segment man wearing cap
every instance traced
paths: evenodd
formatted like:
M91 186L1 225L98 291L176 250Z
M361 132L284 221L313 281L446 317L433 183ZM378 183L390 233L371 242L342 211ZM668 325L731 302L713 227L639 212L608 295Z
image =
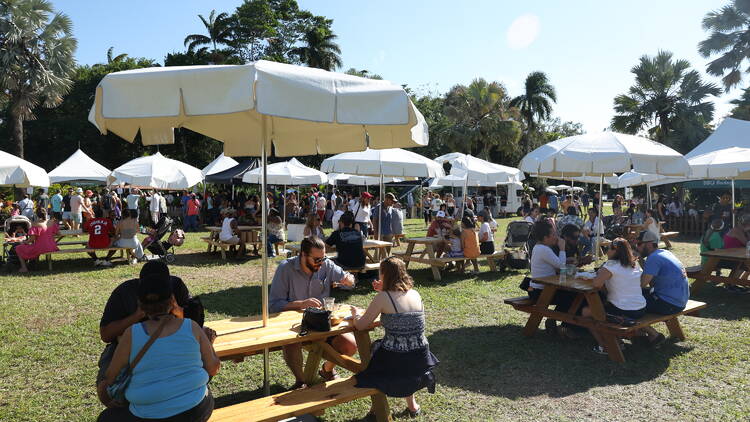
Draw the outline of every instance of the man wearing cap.
M269 296L269 309L271 313L294 310L301 311L309 307L320 308L324 302L324 298L330 296L331 287L335 284L341 284L350 287L354 285L354 277L327 258L325 254L325 243L319 238L313 236L304 239L301 244L301 251L299 256L281 262L277 268L272 281ZM304 386L303 375L303 364L302 348L300 343L283 347L284 359L294 375L296 382L292 388L296 389ZM329 344L340 353L351 356L357 351L355 337L350 333L328 338ZM334 371L335 366L334 362L325 362L318 375L328 381L333 380L337 377Z
M141 269L139 278L129 280L122 283L113 290L106 304L100 323L100 338L108 345L99 361L100 370L98 380L102 379L112 355L106 356L107 352L112 353L116 347L118 337L131 325L146 320L145 313L138 307L138 291L141 281L154 275L165 275L171 277L172 289L177 305L172 312L176 316L181 318L185 317L190 318L202 326L203 322L203 312L202 307L192 300L187 287L179 277L170 275L167 265L161 261L148 261ZM204 330L211 341L217 336L214 331L206 327Z
M80 230L82 221L83 199L83 188L77 188L74 195L70 199L70 207L71 209L70 213L72 224L72 230Z
M684 266L675 255L669 251L658 248L658 236L650 231L642 231L637 240L637 249L641 257L646 260L641 278L641 285L644 289L643 293L646 300L646 312L665 315L671 315L682 311L685 307L689 298L689 284ZM643 328L652 346L657 347L666 340L664 336L651 327Z

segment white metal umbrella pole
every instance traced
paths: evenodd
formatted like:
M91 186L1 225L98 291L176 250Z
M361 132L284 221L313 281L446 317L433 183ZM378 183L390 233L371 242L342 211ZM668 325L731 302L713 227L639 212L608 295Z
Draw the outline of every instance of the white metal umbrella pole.
M465 211L468 198L468 170L465 176L463 188L462 193L463 198L462 202L462 206L461 217L463 220L464 213Z
M287 193L287 186L285 183L283 194L282 192L283 203L281 208L283 209L283 219L282 226L286 231L286 217L288 210L286 210L287 203L286 199Z
M733 228L736 224L735 217L735 180L733 177L731 180L731 194L732 206L731 210L732 216L732 224Z
M262 195L261 199L262 221L261 244L262 258L262 319L264 328L268 325L268 319L269 315L268 303L269 299L268 294L268 262L267 239L267 228L268 202L266 198L267 184L267 161L266 138L266 126L268 117L263 116L262 121L263 137L261 150L262 166L261 179ZM263 387L265 396L270 395L269 372L269 349L265 348L263 352L263 366L264 372Z
M650 184L648 184L646 185L647 189L647 194L648 208L651 209L652 207L652 200L651 193Z
M378 209L378 214L377 218L378 222L378 231L377 240L381 240L382 226L382 220L384 208L384 177L381 170L379 185L380 194L379 195L380 201Z
M600 180L600 186L599 193L600 195L598 207L598 222L596 218L592 223L592 226L596 235L596 255L597 262L601 254L600 246L600 238L599 227L603 220L602 212L603 202L603 188L604 176L602 173Z

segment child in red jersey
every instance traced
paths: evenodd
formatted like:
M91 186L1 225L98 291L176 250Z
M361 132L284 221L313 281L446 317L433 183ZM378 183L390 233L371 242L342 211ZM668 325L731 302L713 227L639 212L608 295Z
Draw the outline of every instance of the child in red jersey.
M111 219L103 217L102 209L95 209L95 218L86 221L84 228L89 235L88 248L93 249L98 249L109 248L112 243L112 233L114 233L114 225ZM109 261L116 251L109 251L105 259L99 260L95 252L88 253L94 260L94 266L100 266L111 267L113 264Z

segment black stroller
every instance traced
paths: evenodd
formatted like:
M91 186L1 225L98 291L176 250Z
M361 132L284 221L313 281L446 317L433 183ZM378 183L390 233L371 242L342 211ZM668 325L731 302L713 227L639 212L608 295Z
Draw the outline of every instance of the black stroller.
M153 254L158 256L166 262L171 263L175 262L175 246L181 246L184 242L185 236L182 229L174 229L174 221L168 216L164 214L154 228L150 231L149 236L143 246ZM167 240L162 240L167 233L171 233Z
M15 234L19 227L23 229L25 233L28 233L31 228L31 221L25 216L18 215L6 219L4 223L5 238L11 238L15 236ZM18 266L19 262L14 250L16 245L20 244L20 242L10 242L3 240L3 250L2 257L0 257L0 263L6 262L9 269Z
M504 247L507 251L505 262L508 267L515 269L525 269L529 267L530 263L530 257L528 241L529 241L533 224L526 221L512 221L507 227Z

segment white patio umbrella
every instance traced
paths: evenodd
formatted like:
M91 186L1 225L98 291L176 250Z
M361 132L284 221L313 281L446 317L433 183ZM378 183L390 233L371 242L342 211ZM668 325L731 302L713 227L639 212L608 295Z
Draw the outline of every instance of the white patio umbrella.
M433 159L440 164L451 163L451 170L450 175L464 178L462 195L465 198L467 194L468 186L476 186L493 187L500 183L504 183L521 182L524 178L523 172L516 168L493 163L467 154L452 152ZM462 199L462 215L465 208L466 201ZM453 186L449 180L444 180L449 186Z
M413 152L398 148L375 150L369 148L364 151L338 154L324 160L321 165L321 170L326 172L345 173L362 176L379 176L381 202L383 199L383 191L384 177L406 177L433 178L445 175L442 166L436 162ZM381 224L378 224L378 239L380 239Z
M713 151L693 157L688 160L691 168L691 173L690 178L695 179L731 179L732 206L734 210L735 198L735 179L750 179L750 148L730 147ZM735 215L732 211L733 226L735 222Z
M105 184L111 171L98 163L92 159L80 149L79 149L49 173L50 183L71 182Z
M182 162L165 157L160 152L153 155L134 159L113 170L107 180L108 185L130 184L136 186L152 187L157 189L178 190L189 189L204 180L201 170Z
M603 190L604 178L615 173L623 173L632 170L644 173L673 176L686 176L690 170L687 160L676 151L662 144L645 138L613 132L601 132L568 137L553 141L538 148L523 157L519 166L524 172L549 177L559 177L565 175L569 177L588 175L599 177L600 195ZM599 236L596 236L596 253L598 259L599 251ZM602 197L599 198L599 217L601 222Z
M201 170L204 177L210 175L224 171L238 165L238 162L232 158L227 156L223 152L218 156L214 160Z
M370 176L365 176L351 175L346 179L348 184L359 186L368 186L375 185L380 183L380 177ZM398 183L409 180L416 180L415 178L411 177L395 178L397 177L383 177L383 184L394 183Z
M261 168L267 168L267 155L273 147L277 156L329 154L373 148L415 147L427 145L429 138L428 129L423 117L412 103L402 87L387 81L369 79L312 68L289 65L261 60L247 65L170 67L141 69L107 74L99 84L89 118L103 133L111 131L132 143L139 130L144 145L174 143L174 127L184 127L223 142L225 155L234 156L261 156ZM262 313L264 327L268 318L268 262L265 242L262 242L263 267L262 274ZM267 393L268 350L264 354L264 386ZM264 197L267 183L265 172L260 188ZM262 237L267 237L266 219L262 223Z
M16 156L0 150L0 186L14 186L19 188L34 187L49 187L50 183L49 177L46 171L40 167Z

